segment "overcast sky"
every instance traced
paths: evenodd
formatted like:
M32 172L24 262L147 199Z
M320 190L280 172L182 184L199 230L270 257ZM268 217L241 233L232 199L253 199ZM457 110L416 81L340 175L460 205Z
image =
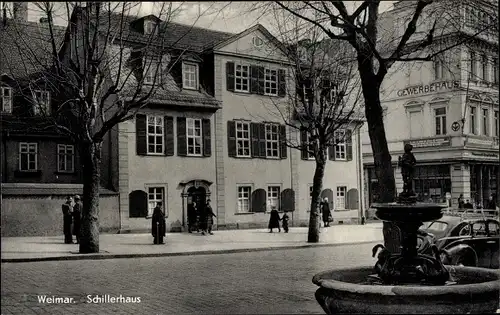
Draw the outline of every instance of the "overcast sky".
M238 33L258 23L262 24L271 31L274 29L271 17L262 17L262 14L258 12L248 12L252 2L229 2L225 1L211 2L201 2L191 1L189 2L173 2L172 6L176 9L175 21L180 23L202 27L220 31L225 31L234 33ZM152 14L157 15L161 8L163 2L139 2L131 14L142 16ZM30 3L29 8L29 21L38 21L44 15L41 11L34 3ZM64 3L57 3L59 16L55 20L57 24L64 25L67 19L64 7ZM382 11L390 9L395 1L383 1L380 7ZM347 8L351 10L359 5L362 1L345 1Z

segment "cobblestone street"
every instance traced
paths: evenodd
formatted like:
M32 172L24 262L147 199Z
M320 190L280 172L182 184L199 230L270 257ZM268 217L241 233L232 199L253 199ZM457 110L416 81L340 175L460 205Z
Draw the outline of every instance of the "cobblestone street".
M375 264L370 254L374 244L364 244L330 247L324 247L248 253L149 258L13 263L2 264L1 313L5 314L208 314L248 314L323 313L313 296L316 288L311 281L313 275L322 270L352 266ZM97 304L87 303L87 295L104 295L142 298L140 303L105 303ZM74 298L74 304L39 304L38 297L42 295Z

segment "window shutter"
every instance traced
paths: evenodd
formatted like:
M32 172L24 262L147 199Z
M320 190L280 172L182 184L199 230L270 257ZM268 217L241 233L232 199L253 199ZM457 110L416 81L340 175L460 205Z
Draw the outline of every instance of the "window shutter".
M328 150L329 156L329 160L334 161L335 159L335 144L334 144L330 146Z
M258 82L259 76L259 67L257 66L251 66L250 69L250 92L254 94L259 94L259 80Z
M350 161L353 159L353 154L352 135L352 130L348 130L350 129L346 130L345 140L346 146L346 158L349 162Z
M187 156L187 147L186 128L186 118L184 117L177 117L177 155L180 156Z
M212 156L211 155L211 124L210 119L202 119L202 125L203 145L203 156L208 157Z
M236 143L236 136L235 121L228 121L227 124L228 147L228 156L231 157L236 157L237 150Z
M278 72L278 96L282 97L286 96L286 71L283 69L279 69Z
M264 71L264 67L258 67L258 94L264 95L264 90L265 92L264 86L265 88Z
M279 130L280 128L280 158L283 159L287 159L287 155L286 130L286 126L284 125L280 125Z
M134 190L136 191L132 191L129 195L129 217L134 218L147 216L148 212L148 196L146 192L141 190Z
M283 211L294 211L295 209L295 195L293 190L291 189L286 189L281 192L281 202L280 209Z
M138 114L136 116L136 151L137 155L147 155L147 134L146 115Z
M261 158L265 158L267 156L266 153L266 136L265 125L266 124L263 123L259 124L259 155Z
M260 136L259 138L260 133L259 128L260 128L258 123L251 123L250 126L251 147L252 152L251 150L252 157L260 157L259 142Z
M226 65L226 86L228 91L234 91L235 87L235 66L234 62L227 62Z
M266 210L267 192L263 189L258 189L252 192L251 206L252 212L265 212Z
M165 148L165 155L168 156L173 156L174 154L174 132L173 121L173 117L169 116L165 116L164 118L164 122Z
M308 160L308 154L307 150L308 146L307 139L307 131L305 130L301 130L300 133L300 139L302 148L301 153L301 159L304 160Z

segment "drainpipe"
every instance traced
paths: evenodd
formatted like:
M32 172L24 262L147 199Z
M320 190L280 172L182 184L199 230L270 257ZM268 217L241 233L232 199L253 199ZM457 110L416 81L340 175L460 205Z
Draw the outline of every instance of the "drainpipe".
M361 215L362 224L364 224L366 219L365 214L363 195L364 190L363 183L363 174L364 172L362 162L362 149L361 138L360 134L362 123L358 128L356 136L358 145L357 163L357 167L359 171L358 174L359 174L358 179L358 183L359 191L358 189L360 213Z
M290 181L292 192L293 190L293 171L292 154L292 150L289 150L290 176ZM295 211L291 211L291 225L293 228L294 224L294 212L297 210L295 209L293 210ZM294 190L294 209L295 207L296 208L295 201L295 196L296 192ZM289 149L287 146L287 150ZM291 133L290 134L291 136Z

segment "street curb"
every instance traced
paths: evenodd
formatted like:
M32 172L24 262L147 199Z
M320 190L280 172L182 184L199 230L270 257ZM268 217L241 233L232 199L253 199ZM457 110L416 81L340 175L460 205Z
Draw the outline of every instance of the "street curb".
M329 247L355 245L370 244L372 243L383 242L383 240L375 240L371 241L352 242L342 243L318 244L295 245L260 248L233 249L223 250L210 250L186 252L160 253L121 254L78 254L78 256L66 256L44 257L22 258L2 258L0 263L13 263L32 262L55 261L86 260L122 259L123 258L145 258L166 257L185 256L204 255L227 254L251 252L258 252L278 250L296 249L300 249L318 247Z

